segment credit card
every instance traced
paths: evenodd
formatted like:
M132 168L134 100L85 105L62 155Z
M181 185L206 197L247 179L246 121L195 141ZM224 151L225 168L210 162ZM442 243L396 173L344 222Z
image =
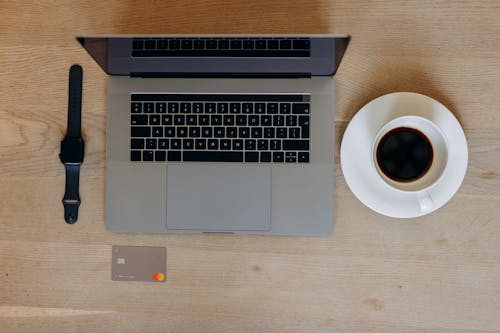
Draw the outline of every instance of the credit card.
M116 281L133 281L156 282L166 282L166 247L125 246L112 246L111 280Z

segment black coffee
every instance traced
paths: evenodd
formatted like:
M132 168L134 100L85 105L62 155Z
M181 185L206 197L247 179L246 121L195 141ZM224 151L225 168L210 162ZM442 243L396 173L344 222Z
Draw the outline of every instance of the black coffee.
M379 167L384 174L391 179L400 182L408 182L416 180L423 176L429 169L432 163L433 157L433 151L432 146L428 138L422 133L416 129L405 127L398 127L385 134L379 142L376 152L376 156Z

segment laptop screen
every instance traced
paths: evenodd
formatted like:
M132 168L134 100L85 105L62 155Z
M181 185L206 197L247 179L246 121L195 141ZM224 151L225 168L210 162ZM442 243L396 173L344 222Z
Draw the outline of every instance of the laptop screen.
M211 75L232 76L258 74L278 75L333 75L337 70L350 38L344 35L288 36L234 36L223 35L219 36L177 36L77 37L79 42L104 70L109 75L166 76L182 76Z

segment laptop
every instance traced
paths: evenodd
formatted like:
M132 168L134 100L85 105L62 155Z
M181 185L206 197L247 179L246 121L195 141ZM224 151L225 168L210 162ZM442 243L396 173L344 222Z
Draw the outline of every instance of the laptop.
M107 87L106 166L106 228L115 232L155 233L223 233L293 235L324 235L333 230L334 135L334 82L332 75L336 73L350 38L344 35L284 36L269 35L177 36L156 36L105 36L79 37L78 41L109 76Z

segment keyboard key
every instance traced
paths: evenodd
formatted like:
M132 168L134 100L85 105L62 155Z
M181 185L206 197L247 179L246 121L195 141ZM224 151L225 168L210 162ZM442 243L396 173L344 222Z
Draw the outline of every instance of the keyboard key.
M154 104L155 103L147 102L143 104L143 112L146 113L154 113Z
M232 148L231 144L231 140L227 139L223 139L221 140L220 141L220 149L223 150L231 150Z
M203 113L203 103L193 103L193 107L192 112L195 113Z
M233 115L224 115L224 125L226 126L230 126L234 125L234 120L235 122L234 118L235 119Z
M135 102L133 103L131 103L131 112L134 113L141 113L142 111L142 103L138 102L140 103Z
M217 103L217 113L228 113L228 103Z
M186 149L190 150L194 148L194 140L192 139L183 139L183 149L185 149L186 151Z
M260 162L271 162L271 153L269 152L261 152L260 155Z
M169 139L159 139L158 142L158 149L166 150L169 149Z
M197 125L198 120L198 116L196 115L190 115L186 116L186 124L189 125Z
M233 49L241 49L242 45L242 44L241 40L231 40L230 43L230 48Z
M200 134L201 130L200 127L189 127L189 137L200 137L201 133Z
M151 149L149 150L156 149L157 145L157 140L155 139L146 139L146 149Z
M283 150L293 150L298 151L309 150L309 141L307 140L283 140Z
M214 137L221 138L225 137L225 128L223 127L215 127L214 130Z
M309 162L309 152L299 152L298 155L298 162L303 163Z
M251 103L244 103L242 104L243 108L243 113L248 114L254 113L253 112L253 104Z
M290 114L291 112L291 104L289 103L280 103L280 108L279 113L282 114Z
M177 127L177 137L187 137L188 135L188 131L187 127Z
M155 137L163 137L163 127L153 127L152 132L152 136Z
M148 116L146 115L131 115L131 124L134 125L147 125L148 123Z
M194 161L215 162L243 162L243 152L230 152L208 151L183 151L183 161Z
M250 128L248 127L240 127L239 130L239 137L242 138L249 138L250 136Z
M273 115L273 126L284 126L284 116L279 115L275 115L274 117Z
M171 149L180 149L181 147L181 139L171 139L170 146L171 144Z
M258 150L266 150L270 149L268 147L268 140L258 140L257 143Z
M131 139L131 149L144 149L144 139Z
M179 103L175 103L175 102L173 103L168 103L168 113L178 113L179 111Z
M303 127L305 126L309 126L309 116L299 116L298 119L299 126Z
M274 138L275 136L275 129L271 127L265 127L264 130L264 138Z
M183 113L191 113L191 103L180 103L180 112Z
M196 139L195 142L195 148L199 150L203 150L206 149L206 145L207 143L206 139Z
M132 44L132 48L135 50L136 49L143 49L144 45L144 44L143 40L134 39Z
M242 46L243 44L243 49L254 49L254 41L252 40L243 40Z
M270 49L279 49L279 40L268 40L267 43L267 48Z
M210 125L210 119L209 115L203 114L201 115L199 115L198 122L199 120L199 125Z
M177 136L175 134L175 128L173 127L165 127L164 130L164 136L167 137L173 137Z
M168 161L181 161L181 152L179 151L168 151L167 156Z
M270 114L277 114L278 112L278 104L276 103L268 103L267 106L267 113Z
M196 39L198 40L194 40L194 45L193 43L194 49L204 49L205 47L205 41L201 39Z
M273 152L273 162L284 162L284 153L282 152Z
M259 126L259 116L257 115L249 115L248 118L248 125L251 126Z
M158 115L150 115L149 118L149 124L152 125L159 125L160 123L160 116Z
M169 40L169 48L172 49L179 49L180 47L180 40L179 40L171 39L173 40Z
M208 138L212 137L212 128L210 127L203 127L201 132L202 136L203 137L207 138L208 136Z
M233 150L243 150L243 140L236 139L238 140L232 140L233 145L232 146Z
M273 150L281 150L281 140L270 140L270 149Z
M262 138L262 128L260 127L254 127L252 128L251 129L251 137L254 138Z
M167 109L167 104L165 103L156 103L156 113L166 113Z
M208 139L208 149L211 150L217 150L218 148L218 140L216 139Z
M188 39L184 39L186 40L181 40L181 48L184 49L192 49L193 47L193 41Z
M229 107L230 109L230 113L236 114L241 113L241 104L239 103L230 103Z
M131 156L130 154L131 158L130 156L131 161L141 161L142 159L142 155L141 151L131 151Z
M146 40L144 44L144 48L147 49L155 49L156 47L156 40Z
M155 151L155 161L166 161L166 152L164 151Z
M157 40L157 49L168 49L168 41L164 39L160 39L162 40Z
M265 112L266 106L265 108L265 103L255 103L255 113L258 114L264 114Z
M150 137L151 135L151 128L149 127L131 127L131 137Z
M221 49L229 49L229 40L218 40L218 48Z
M300 40L294 40L293 43L293 49L309 49L310 47L310 41L307 39L302 40L302 39Z
M289 127L296 126L297 126L297 118L296 116L292 116L288 115L290 116L286 116L286 126L291 126ZM307 116L306 118L308 118Z
M206 49L216 49L217 47L217 40L207 40L205 41Z
M243 115L237 115L236 118L236 125L241 126L246 126L247 124L247 116Z
M283 39L285 40L280 40L280 49L291 49L291 40L289 40Z
M289 157L285 156L285 162L288 163L295 163L297 162L297 158L295 157Z
M216 103L206 103L205 106L205 112L208 113L216 113Z
M162 125L172 125L173 123L173 119L172 115L162 115L161 120L162 118Z
M226 137L231 138L237 138L238 134L237 128L235 127L227 127L226 132Z
M185 116L183 115L174 115L174 125L185 125Z
M310 112L308 103L296 103L292 105L292 113L295 114L309 114Z
M288 137L291 138L300 138L300 128L288 128L289 132Z
M245 140L245 150L256 150L256 140L251 139L249 140Z
M222 116L220 115L211 115L211 125L215 126L219 125L222 125Z
M266 49L267 47L267 45L266 40L256 40L255 43L255 49Z
M276 137L279 138L286 138L287 136L287 128L283 127L280 127L276 129Z
M143 151L143 161L152 161L154 160L154 156L153 151Z
M246 152L245 155L245 162L259 162L259 153L257 152Z
M272 116L264 115L265 116L261 116L261 126L272 126Z

